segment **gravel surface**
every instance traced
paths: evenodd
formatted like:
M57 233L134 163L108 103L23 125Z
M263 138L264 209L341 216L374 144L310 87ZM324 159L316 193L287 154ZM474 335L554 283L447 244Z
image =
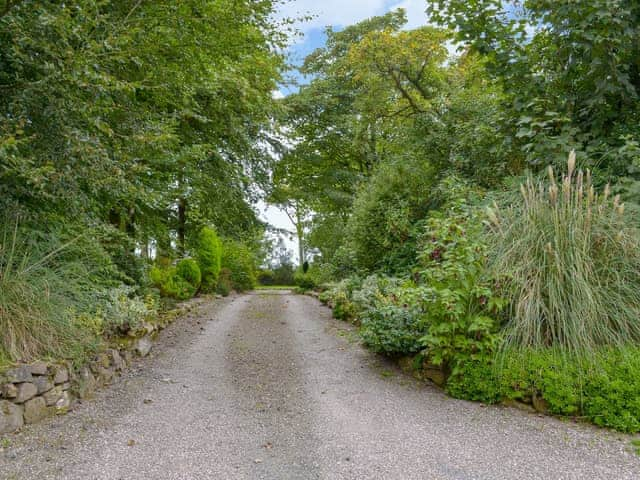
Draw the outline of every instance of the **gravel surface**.
M630 437L508 408L494 407L451 399L437 389L406 376L388 362L362 349L351 326L331 319L329 310L311 298L280 292L261 292L207 303L163 332L151 355L139 363L115 384L69 414L26 429L0 443L0 479L123 479L448 479L452 480L481 479L599 479L616 480L640 478L640 458L631 452Z

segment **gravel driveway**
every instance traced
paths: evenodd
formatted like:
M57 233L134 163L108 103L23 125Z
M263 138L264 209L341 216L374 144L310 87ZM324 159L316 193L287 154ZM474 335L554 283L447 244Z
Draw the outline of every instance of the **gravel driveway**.
M116 479L423 479L428 480L535 479L640 479L640 458L630 451L630 437L507 408L493 407L451 399L437 389L411 379L384 360L362 349L351 326L331 319L329 310L311 298L279 292L249 294L202 305L199 312L183 318L164 331L151 356L141 361L114 385L66 416L55 418L8 438L0 452L0 479Z

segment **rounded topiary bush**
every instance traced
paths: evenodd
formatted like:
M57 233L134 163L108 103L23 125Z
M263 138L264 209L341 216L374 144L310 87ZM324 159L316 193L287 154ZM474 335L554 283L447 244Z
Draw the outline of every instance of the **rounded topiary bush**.
M201 290L206 293L215 292L221 268L222 252L222 244L215 230L210 227L203 227L199 234L196 249L196 259L201 272Z

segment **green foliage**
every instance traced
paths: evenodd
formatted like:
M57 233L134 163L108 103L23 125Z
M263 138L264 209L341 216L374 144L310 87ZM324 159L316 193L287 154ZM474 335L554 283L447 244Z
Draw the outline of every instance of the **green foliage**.
M246 245L238 241L226 239L223 244L222 268L227 269L230 273L229 279L231 283L231 288L239 292L250 290L255 287L257 282L256 277L257 271L255 253Z
M498 324L496 317L504 302L495 295L485 274L486 260L486 245L481 235L482 227L478 214L462 200L456 200L444 212L433 214L428 220L419 257L421 263L417 273L421 285L416 289L415 300L424 310L424 321L428 326L428 333L422 339L426 354L435 365L443 365L451 369L454 374L459 363L466 359L475 360L492 355L498 344Z
M295 284L300 290L305 291L313 290L317 285L312 275L306 273L301 270L297 270L294 275L294 280Z
M200 286L202 277L200 269L197 262L192 259L182 259L177 263L176 268L176 274L180 277L185 280L189 283L197 290Z
M539 348L558 347L571 354L582 356L604 345L622 345L640 340L640 292L637 287L640 281L640 238L618 197L611 198L608 185L603 194L597 195L589 174L575 171L575 156L571 156L567 173L558 181L550 168L549 181L536 183L531 178L521 187L522 195L509 208L489 210L493 227L490 239L493 274L503 280L503 291L511 306L511 317L506 329L507 346L517 348Z
M59 244L53 236L47 244L35 242L32 236L15 225L11 228L7 224L0 238L0 356L11 361L27 361L49 356L61 358L74 357L93 344L91 333L76 327L73 316L84 311L92 302L92 293L83 288L81 275L88 269L79 259L73 262L60 262L63 253L71 244Z
M474 401L478 401L489 404L496 403L502 399L500 386L496 378L494 367L486 358L482 359L472 360L468 358L457 363L455 371L447 378L446 389L447 393L454 397Z
M361 317L361 325L360 334L366 346L375 352L393 356L415 354L422 349L421 339L425 333L422 327L421 314L420 310L414 306L402 306L391 304L387 304L366 310Z
M552 159L555 165L561 164L571 149L586 153L583 158L598 159L598 166L615 175L626 175L628 165L617 163L616 156L609 154L622 146L621 130L630 133L638 140L637 117L640 87L640 72L638 62L640 48L635 40L640 32L640 7L635 0L577 2L569 0L524 2L488 0L470 2L463 0L438 0L430 3L428 11L433 21L451 28L466 48L485 57L489 73L500 82L510 100L505 115L517 129L505 123L504 134L524 150L532 167L538 169L544 166L539 159Z
M196 257L201 273L202 281L201 286L201 290L206 293L210 293L215 291L221 267L222 251L222 244L215 230L210 227L203 227L199 233L196 251Z
M150 271L149 276L154 285L158 288L163 296L173 298L179 300L187 300L193 297L197 292L201 282L201 273L196 261L191 259L181 259L175 267L170 265L165 267L153 266Z
M226 268L222 268L220 274L216 292L224 297L229 296L233 289L232 276L232 272Z

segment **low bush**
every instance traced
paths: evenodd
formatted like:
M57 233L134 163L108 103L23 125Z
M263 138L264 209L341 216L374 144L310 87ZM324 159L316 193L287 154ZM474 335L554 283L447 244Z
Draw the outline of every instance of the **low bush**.
M187 300L193 297L198 290L201 280L201 274L197 262L191 259L184 259L179 261L175 267L171 266L165 267L153 266L149 273L149 277L153 284L159 289L162 296L173 298L179 300Z
M201 291L205 293L210 293L215 292L221 267L222 251L222 244L215 230L210 227L203 227L199 233L195 250L196 254L196 258L201 274Z
M297 287L302 291L306 291L313 290L317 285L312 275L308 273L304 273L301 269L295 272L294 278L294 282Z
M424 336L425 332L421 325L421 312L413 307L388 304L381 306L368 308L361 316L361 326L360 333L365 345L375 352L391 356L408 355L417 353L423 348L420 339Z

